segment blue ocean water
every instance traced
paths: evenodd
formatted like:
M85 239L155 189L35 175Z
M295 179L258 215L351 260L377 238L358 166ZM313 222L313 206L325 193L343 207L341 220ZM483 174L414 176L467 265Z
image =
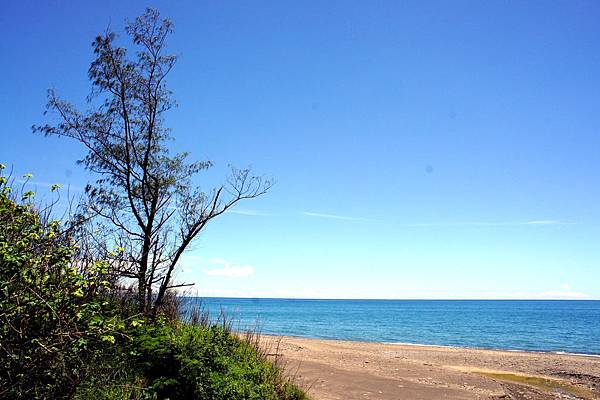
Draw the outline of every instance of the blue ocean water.
M222 310L233 322L234 328L243 330L257 327L262 333L270 334L347 340L503 349L575 353L600 355L600 301L549 301L507 300L333 300L277 299L205 298L184 298L184 311L194 305L200 305L215 318Z

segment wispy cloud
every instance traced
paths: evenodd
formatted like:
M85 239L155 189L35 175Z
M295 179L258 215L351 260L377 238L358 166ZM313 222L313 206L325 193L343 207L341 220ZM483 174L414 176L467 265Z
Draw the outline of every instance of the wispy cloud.
M534 221L529 221L524 224L528 225L561 225L566 224L566 223L554 220L532 220Z
M567 291L571 291L572 289L571 285L568 283L563 283L561 286L561 288Z
M439 222L400 222L392 223L396 226L405 227L484 227L507 226L542 226L565 225L571 225L575 223L571 222L564 222L556 220L529 220L525 221L461 221ZM364 217L341 215L337 214L303 211L299 213L305 216L319 218L348 221L379 222L383 221Z
M562 291L549 291L541 293L539 297L543 299L583 299L590 298L590 296L586 294L581 292L569 291L564 290Z
M272 214L256 210L242 209L231 209L226 212L228 213L241 215L256 216L272 216Z
M500 221L468 221L446 222L409 223L401 223L400 226L409 227L459 227L463 226L466 227L471 226L476 227L480 226L482 227L491 226L489 227L498 226L514 226L543 225L547 226L554 225L572 225L572 222L564 222L553 220L534 220L530 221L508 221L504 222Z
M210 276L216 276L232 278L239 278L248 276L254 273L253 267L249 265L237 265L223 259L217 258L209 260L209 263L212 264L220 265L220 267L209 269L202 271L206 274Z
M320 218L334 219L338 220L355 221L375 221L375 220L367 218L350 216L339 215L335 214L321 213L302 211L301 214L306 216Z
M519 299L551 300L582 299L589 299L593 297L583 292L577 291L572 288L571 284L567 283L561 284L559 289L552 289L542 292L522 292L510 293L501 297Z

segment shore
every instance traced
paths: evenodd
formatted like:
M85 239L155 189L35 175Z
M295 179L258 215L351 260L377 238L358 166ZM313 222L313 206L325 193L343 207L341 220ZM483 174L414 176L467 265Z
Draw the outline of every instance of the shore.
M600 399L600 358L578 355L456 348L450 347L423 346L313 339L292 337L262 336L262 341L271 357L284 364L287 371L309 394L313 400L361 399L382 400L402 399L413 400L464 399Z

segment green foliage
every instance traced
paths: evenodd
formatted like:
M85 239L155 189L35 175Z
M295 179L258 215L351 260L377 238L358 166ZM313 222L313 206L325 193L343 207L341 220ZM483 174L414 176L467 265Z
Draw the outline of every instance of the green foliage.
M147 385L147 381L134 363L133 352L129 346L129 342L118 342L116 346L106 347L102 353L97 352L89 361L86 366L87 370L85 377L79 384L73 396L74 400L111 400L126 399L131 400L156 399L155 392Z
M108 290L103 282L102 275L107 265L95 264L85 280L72 263L73 244L61 231L59 221L46 221L29 200L33 195L27 191L20 202L16 200L6 178L0 179L0 398L53 398L68 397L81 378L81 366L93 351L100 349L108 342L113 342L124 324L120 316L110 311L110 303L101 295Z
M284 377L281 369L266 359L255 345L233 334L222 326L195 326L159 319L130 329L131 341L122 345L113 356L98 359L92 368L96 374L88 374L88 378L80 384L74 398L79 400L106 399L162 399L181 400L185 399L238 400L307 400L306 395Z
M264 355L251 343L239 338L222 326L194 326L182 324L146 327L136 339L136 347L139 352L138 356L143 371L159 398L182 399L212 399L216 400L239 399L273 400L280 399L294 400L306 398L302 392L288 383L282 376L278 367L266 359Z
M108 277L111 267L106 261L84 262L76 256L76 246L58 221L49 220L32 203L33 194L16 195L1 172L3 167L0 163L0 399L59 399L98 400L128 399L295 400L306 399L305 395L284 377L280 368L269 361L256 345L238 337L223 325L197 326L164 317L150 318L132 312L132 302L119 294L118 283ZM174 298L172 315L180 315Z

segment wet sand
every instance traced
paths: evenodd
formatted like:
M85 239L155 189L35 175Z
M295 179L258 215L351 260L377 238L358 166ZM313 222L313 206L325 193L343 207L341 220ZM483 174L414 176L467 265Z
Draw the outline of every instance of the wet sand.
M600 399L600 357L593 357L545 353L521 352L389 344L283 337L264 336L262 340L272 358L285 365L287 371L309 394L315 400L360 399L382 400L403 399L413 400L462 399Z

